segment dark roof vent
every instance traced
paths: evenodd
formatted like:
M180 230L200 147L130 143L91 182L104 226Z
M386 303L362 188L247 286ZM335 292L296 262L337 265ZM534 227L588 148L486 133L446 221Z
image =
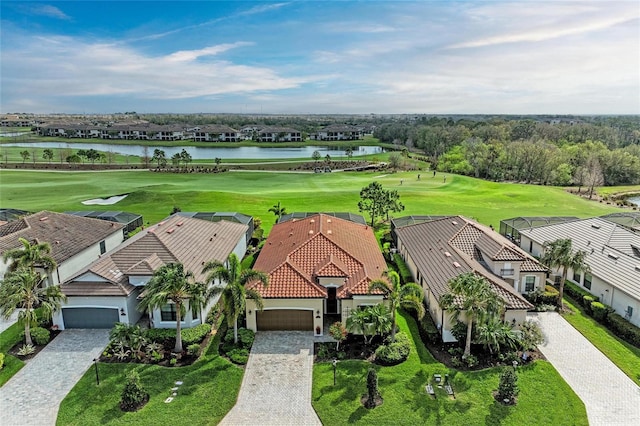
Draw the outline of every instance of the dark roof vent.
M609 258L616 260L620 257L619 256L613 253L609 252L608 255Z
M591 223L591 227L595 229L600 229L601 226L597 224L593 223L592 225Z

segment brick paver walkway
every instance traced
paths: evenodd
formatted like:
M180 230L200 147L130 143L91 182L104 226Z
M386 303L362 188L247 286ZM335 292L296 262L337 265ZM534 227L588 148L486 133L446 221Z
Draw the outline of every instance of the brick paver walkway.
M311 394L314 336L309 332L283 331L257 332L245 372L237 403L220 424L225 425L322 425L311 405Z
M557 313L553 312L527 314L529 318L539 323L548 342L539 346L540 350L585 404L589 422L591 426L602 425L610 426L619 425L640 425L640 388L582 335Z
M55 425L58 411L59 404L91 365L93 359L100 354L108 342L109 330L66 330L62 332L31 360L8 382L0 390L0 424L10 426L18 425L23 426L38 426Z

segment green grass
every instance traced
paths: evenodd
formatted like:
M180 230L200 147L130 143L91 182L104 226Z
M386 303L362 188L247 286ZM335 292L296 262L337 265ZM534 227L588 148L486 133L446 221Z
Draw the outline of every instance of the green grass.
M343 361L338 364L337 386L333 386L332 363L315 364L312 396L313 405L323 424L330 425L363 424L406 425L431 424L454 425L518 425L527 424L584 425L588 424L584 404L548 362L540 361L518 368L518 381L520 392L517 406L504 406L494 401L492 391L497 389L501 368L494 368L472 372L449 370L443 365L435 361L419 339L417 329L413 319L403 314L398 316L398 326L413 336L412 350L407 362L391 367L374 367L378 370L379 388L385 403L372 410L365 409L359 400L366 391L366 373L371 364L361 361ZM425 386L435 373L450 374L456 394L455 400L449 398L443 390L436 388L437 399L432 399L425 391Z
M171 368L154 365L119 364L99 363L100 385L96 385L94 368L89 369L61 403L56 425L150 425L154 426L164 424L171 421L190 426L217 424L235 404L244 371L218 355L217 350L219 339L216 335L204 356L191 366ZM118 407L126 373L133 369L139 372L142 384L150 395L150 401L140 410L133 413L122 412ZM164 403L178 379L184 382L177 392L178 394L171 403Z
M273 223L273 215L267 210L278 201L289 211L347 211L356 213L360 190L373 181L379 181L386 189L397 189L406 208L401 214L428 214L432 215L461 214L498 227L500 219L518 216L558 215L586 217L621 211L617 208L594 202L569 194L560 188L518 184L488 182L468 177L447 174L446 184L441 173L435 178L425 176L418 182L416 171L390 174L375 172L359 172L316 174L310 173L300 174L257 172L230 172L218 174L172 174L141 171L80 172L18 171L1 170L0 175L0 206L34 211L46 209L56 211L96 209L101 210L123 210L142 214L146 222L155 223L168 215L174 206L178 206L184 211L237 211L262 218L265 230L269 230ZM112 206L83 206L80 201L92 198L108 196L129 193L129 197Z
M583 308L572 299L565 296L564 303L571 311L570 313L564 313L563 317L576 329L638 385L640 385L640 349L618 338L604 326L593 319L586 314Z
M23 361L7 353L14 345L20 341L20 333L25 329L16 322L4 331L5 332L0 333L0 353L5 353L5 362L4 366L0 371L0 387L18 372L25 364Z

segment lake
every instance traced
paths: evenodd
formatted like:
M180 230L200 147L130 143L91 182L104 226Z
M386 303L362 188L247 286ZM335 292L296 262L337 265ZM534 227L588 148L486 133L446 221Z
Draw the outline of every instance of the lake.
M317 146L310 146L290 148L244 147L226 148L183 146L178 147L158 146L147 146L148 152L152 156L155 149L163 150L168 159L176 153L180 153L184 149L196 160L220 158L225 160L230 159L279 159L306 158L310 160L314 151L318 151L323 159L328 154L335 160L346 156L344 148L336 148ZM33 143L14 143L4 144L0 146L12 147L45 148L69 148L75 150L86 150L93 149L106 152L111 151L119 154L141 156L145 147L141 145L126 145L90 143L31 142ZM353 157L381 153L383 149L377 146L359 146L353 149Z
M637 196L629 198L628 197L627 201L638 206L640 206L640 196Z

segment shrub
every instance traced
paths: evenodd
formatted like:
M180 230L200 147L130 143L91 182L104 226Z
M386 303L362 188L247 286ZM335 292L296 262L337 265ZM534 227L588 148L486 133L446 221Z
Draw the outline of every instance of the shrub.
M140 382L140 378L138 373L136 370L129 372L126 378L126 383L121 396L120 407L122 411L136 411L142 407L149 399L149 395L142 386Z
M167 348L175 346L175 342L176 330L174 329L153 328L146 330L145 334L147 338L152 341L158 343Z
M397 266L399 274L403 283L411 282L413 281L413 277L410 270L406 265L400 254L397 253L393 255L394 262Z
M603 304L599 302L591 302L591 314L598 322L605 323L608 315L611 311L611 309Z
M2 353L0 353L0 370L2 369L4 365L4 361L5 355Z
M249 349L252 347L255 337L255 332L249 329L244 328L240 328L238 331L238 336L239 342L244 349Z
M341 342L346 339L348 333L345 327L341 321L337 321L330 325L329 332L330 336L336 340L336 350L338 350Z
M200 349L200 344L195 343L190 345L187 348L187 354L191 356L197 356Z
M211 324L204 323L194 327L186 329L181 330L182 339L183 345L188 346L193 344L202 342L207 335L211 332Z
M249 352L247 349L241 348L235 348L237 349L233 349L227 354L229 358L233 363L241 365L245 365L248 362Z
M30 334L32 339L35 344L40 346L45 345L50 341L50 331L44 328L40 327L35 327L30 330ZM20 334L21 341L25 341L25 334L23 330Z
M524 351L534 350L536 346L544 342L544 336L538 324L530 320L526 320L520 327L521 336L519 340L521 347Z
M467 324L460 321L456 321L456 322L451 328L451 333L456 339L461 346L465 344L466 340L467 332ZM474 322L472 326L472 336L475 335L476 322Z
M496 397L499 401L504 402L502 401L512 402L519 392L519 389L517 385L517 376L515 372L512 368L507 368L500 374L500 380Z
M599 301L598 297L593 295L587 291L567 280L566 279L564 288L564 292L573 299L583 306L584 306L584 302L583 297L586 296L590 296L594 298L594 301Z
M405 333L401 332L396 335L396 341L392 342L388 341L384 344L378 347L375 352L375 356L376 362L385 365L395 365L404 362L408 357L410 350L410 343L409 339Z
M596 301L594 297L591 295L586 295L582 297L582 304L584 307L586 312L590 315L592 315L592 311L591 304Z
M365 408L376 408L376 399L379 394L378 387L378 381L376 369L370 368L367 375L367 399L365 403Z
M631 323L621 316L617 314L613 313L608 316L608 327L615 335L633 345L640 348L640 328Z
M462 358L462 360L464 363L468 368L472 368L478 365L479 362L477 357L471 354L466 357Z
M427 342L436 343L440 341L440 334L433 320L425 306L425 314L422 319L418 319L414 311L411 312L418 325L420 335L423 341Z
M35 347L32 345L23 345L19 350L17 353L19 356L25 356L33 354L35 351Z

